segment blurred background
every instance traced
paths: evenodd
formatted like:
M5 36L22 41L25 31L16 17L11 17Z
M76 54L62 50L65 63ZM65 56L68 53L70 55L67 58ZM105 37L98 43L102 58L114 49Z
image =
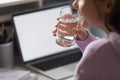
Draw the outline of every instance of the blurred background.
M67 3L71 5L73 0L0 0L0 25L4 24L6 28L7 27L10 27L10 29L13 28L12 20L12 16L13 14L25 11L37 9L41 9L47 7L51 7L56 6L58 5ZM103 32L103 31L96 28L89 28L89 31L96 36L97 36L101 38L107 35ZM15 49L17 52L17 47L15 42L14 44L15 45Z

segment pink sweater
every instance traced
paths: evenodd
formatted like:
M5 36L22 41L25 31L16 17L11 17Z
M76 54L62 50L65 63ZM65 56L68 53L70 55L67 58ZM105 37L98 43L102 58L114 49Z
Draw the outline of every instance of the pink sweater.
M106 38L100 39L96 39L91 33L89 36L85 41L77 41L77 43L80 48L83 52L83 56L79 62L76 69L74 77L74 80L120 80L120 35L115 32L111 32Z

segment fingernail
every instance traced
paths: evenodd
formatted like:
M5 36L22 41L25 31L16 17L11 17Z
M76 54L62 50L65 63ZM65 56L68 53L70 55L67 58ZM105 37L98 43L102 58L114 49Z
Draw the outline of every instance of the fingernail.
M53 34L53 36L56 36L56 34Z
M56 19L59 20L59 18Z

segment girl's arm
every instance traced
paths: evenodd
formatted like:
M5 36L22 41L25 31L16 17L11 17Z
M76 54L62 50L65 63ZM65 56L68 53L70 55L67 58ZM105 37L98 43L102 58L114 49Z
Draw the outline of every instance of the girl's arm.
M88 31L88 35L89 34L87 38L84 40L76 40L76 42L82 52L84 52L85 49L87 45L93 41L97 40L98 38L92 34Z

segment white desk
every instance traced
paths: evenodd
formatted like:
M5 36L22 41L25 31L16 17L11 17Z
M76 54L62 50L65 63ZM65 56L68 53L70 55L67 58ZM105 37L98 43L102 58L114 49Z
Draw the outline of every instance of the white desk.
M25 70L26 72L26 70L31 72L32 73L36 74L38 76L38 80L52 80L39 73L37 73L37 72L32 70L28 68L23 66L24 65L21 65L19 61L16 61L14 66L13 70Z
M38 72L35 71L23 66L24 65L21 65L19 61L16 60L15 65L13 69L14 70L27 70L31 72L32 73L36 74L38 76L38 80L54 80L52 79L51 79L43 75ZM60 80L73 80L71 76L70 78L62 79Z
M53 80L49 78L48 78L45 76L32 70L21 66L17 66L13 69L18 70L28 70L32 72L30 73L33 73L37 75L38 76L38 80ZM70 78L63 79L66 80L73 80L71 76Z

